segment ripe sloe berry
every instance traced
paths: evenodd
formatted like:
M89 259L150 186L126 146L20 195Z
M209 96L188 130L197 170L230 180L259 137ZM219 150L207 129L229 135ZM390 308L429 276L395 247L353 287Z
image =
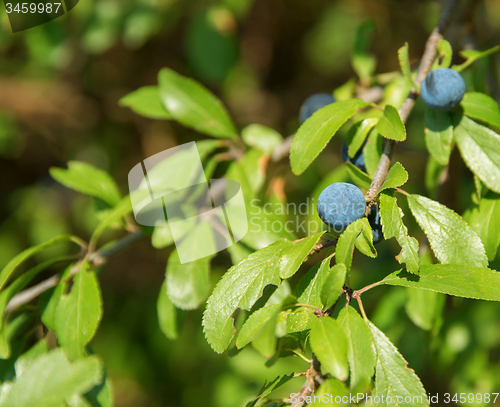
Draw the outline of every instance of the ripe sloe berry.
M361 190L354 185L349 183L339 182L330 185L323 190L318 198L317 207L318 214L322 221L330 227L335 233L340 234L346 229L348 225L364 216L366 208L366 200Z
M424 79L421 86L421 96L423 101L429 108L437 110L449 110L458 104L462 99L465 92L465 83L461 75L457 72L449 68L439 68L428 73Z

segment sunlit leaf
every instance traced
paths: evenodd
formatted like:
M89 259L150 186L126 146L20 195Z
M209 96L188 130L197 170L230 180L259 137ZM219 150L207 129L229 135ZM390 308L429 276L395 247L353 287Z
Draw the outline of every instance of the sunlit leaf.
M316 320L312 326L310 336L311 349L313 351L325 370L341 381L347 380L349 372L347 355L348 349L347 339L343 329L335 319L328 317L321 317Z
M375 388L372 396L384 401L376 404L379 406L389 406L406 407L408 406L427 407L429 404L426 393L419 378L416 375L414 371L407 366L407 362L396 348L382 332L369 321L368 325L371 331L376 351L376 371ZM389 397L393 402L388 402Z
M329 308L338 300L341 290L344 285L346 273L346 268L344 264L336 264L328 273L321 289L321 301L323 304L324 308Z
M51 176L57 181L65 186L81 193L96 197L103 200L111 206L115 205L120 201L121 197L118 187L112 177L106 172L95 167L88 163L77 161L69 161L67 169L52 167L50 171Z
M307 244L312 248L322 234L317 234L312 240L306 239L293 243L283 239L250 255L227 271L214 289L207 303L207 307L204 314L203 321L204 332L208 342L216 352L221 353L227 348L234 334L234 330L232 314L238 308L249 310L261 296L264 288L270 284L279 286L281 282L281 276L292 276L298 269L310 250L305 250Z
M86 262L74 278L70 293L62 296L57 307L55 317L55 327L58 340L61 345L72 359L76 359L85 355L85 345L93 338L102 317L102 301L100 289L98 281L94 271L90 271Z
M389 139L399 141L404 141L406 138L406 130L397 110L394 106L390 105L386 105L384 111L384 116L380 118L376 126L376 130L383 136Z
M380 214L383 234L386 240L395 237L402 249L399 255L396 257L400 264L406 263L406 266L411 273L418 273L419 268L418 243L416 239L408 235L408 231L402 220L403 213L397 204L397 200L386 193L380 194Z
M375 365L375 355L373 342L370 330L363 319L359 315L353 307L349 306L345 306L340 312L337 319L346 334L348 346L348 358L350 369L350 381L351 389L357 389L359 385L363 388L367 388L374 373Z
M169 69L164 68L159 73L158 80L161 99L167 111L172 117L175 120L186 126L211 136L231 139L237 137L236 130L228 113L220 101L211 92L194 80L184 77Z
M408 198L409 206L413 215L429 240L430 245L434 253L439 261L444 264L458 264L471 266L486 267L488 263L483 244L478 236L461 217L452 210L441 204L428 198L417 195L410 195Z
M128 107L138 114L153 119L171 119L171 117L163 105L160 98L159 90L157 86L144 86L126 95L119 100L119 104L122 106Z
M494 99L484 93L476 92L466 92L464 95L459 105L455 110L466 115L467 116L485 123L500 127L500 106Z
M483 242L488 259L491 261L495 258L500 241L500 195L490 191L483 197L482 197L478 208L473 209L468 221L471 228L476 232Z
M418 276L413 275L402 271L397 271L392 273L383 280L384 284L399 286L411 287L429 290L460 297L470 298L494 301L500 301L500 272L486 268L457 265L451 265L438 264L434 265L422 265Z
M308 167L325 147L341 126L360 109L369 104L359 99L349 99L351 100L339 101L328 105L317 111L307 120L301 126L293 138L290 154L290 161L293 172L298 175L305 171Z

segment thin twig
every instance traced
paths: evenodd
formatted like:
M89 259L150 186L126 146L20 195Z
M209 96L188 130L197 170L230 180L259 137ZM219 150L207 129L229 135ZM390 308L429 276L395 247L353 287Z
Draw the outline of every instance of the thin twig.
M451 17L460 0L450 0L446 8L443 12L437 25L426 42L425 50L421 60L416 79L416 83L419 87L423 80L430 70L436 55L436 49L439 42L443 37L443 33L447 27ZM396 142L393 140L385 140L384 149L376 170L370 187L365 196L369 202L367 209L368 214L371 207L375 203L375 199L379 190L386 178L390 165ZM406 122L412 110L419 95L419 89L412 88L409 95L403 104L399 112L402 122Z
M22 291L14 296L9 302L5 310L6 313L12 312L21 306L30 302L37 297L55 286L60 282L60 275L54 275L34 286ZM134 243L140 240L144 235L139 230L137 232L127 235L121 239L113 246L103 250L98 251L89 256L88 260L94 267L98 267L104 264L113 256L123 251ZM81 259L73 268L70 275L73 275L77 273L82 262Z
M357 290L352 293L352 297L354 298L357 296L361 296L361 294L371 289L380 285L382 285L384 280L382 280L364 287L361 289Z
M13 311L23 305L29 302L43 293L48 290L54 287L58 284L60 278L59 275L54 275L49 278L36 285L29 288L19 293L12 298L7 305L5 309L5 313L9 313Z

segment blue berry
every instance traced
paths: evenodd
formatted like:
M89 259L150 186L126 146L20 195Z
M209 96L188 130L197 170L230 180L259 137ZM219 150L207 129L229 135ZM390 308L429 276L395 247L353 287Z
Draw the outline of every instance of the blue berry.
M364 216L366 208L366 200L361 190L354 185L349 183L339 182L330 185L323 190L318 198L317 207L318 214L322 221L330 227L336 234L340 234L346 229L348 225Z
M462 99L465 92L465 82L459 73L449 68L439 68L428 73L424 79L421 86L421 96L423 101L429 108L437 110L449 110L458 104Z
M372 207L368 216L368 220L370 225L372 228L373 239L373 243L375 244L379 242L383 239L382 228L382 226L380 220L380 216L379 209L378 205Z
M348 152L348 148L346 142L344 141L342 145L341 153L343 161L346 162L350 162L353 164L362 171L366 173L366 170L363 153L363 147L360 148L353 158L349 157Z
M335 102L335 99L330 94L324 93L316 93L307 98L302 105L300 109L299 116L300 123L302 124L318 110L326 106Z

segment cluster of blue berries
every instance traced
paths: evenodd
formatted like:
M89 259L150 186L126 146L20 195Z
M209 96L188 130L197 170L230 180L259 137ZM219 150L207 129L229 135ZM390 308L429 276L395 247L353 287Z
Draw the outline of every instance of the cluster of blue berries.
M362 191L353 184L339 182L330 185L323 190L319 197L317 204L318 215L325 224L336 234L342 233L348 225L364 216L366 211L366 201ZM459 73L449 68L439 68L428 73L421 84L421 96L424 103L431 109L446 111L456 106L463 98L465 91L465 82ZM331 95L324 93L318 93L309 97L303 104L300 110L300 123L304 122L318 110L336 101ZM372 228L374 244L378 242L383 238L378 205L374 205L368 215L368 220ZM366 172L362 148L353 157L349 157L347 143L343 142L341 153L344 162L350 162L361 170Z
M317 207L318 214L321 219L330 229L335 234L340 235L347 227L351 223L365 216L366 206L366 200L361 190L354 185L349 183L339 182L330 185L323 190L318 198ZM318 110L326 106L335 102L335 100L331 95L324 93L317 93L307 98L301 107L299 117L301 124L304 122ZM382 238L382 230L378 206L373 206L368 216L368 220L372 228L373 238L373 243L378 243ZM361 170L366 171L362 148L357 152L353 158L348 156L348 148L344 140L341 151L343 162L349 161Z

